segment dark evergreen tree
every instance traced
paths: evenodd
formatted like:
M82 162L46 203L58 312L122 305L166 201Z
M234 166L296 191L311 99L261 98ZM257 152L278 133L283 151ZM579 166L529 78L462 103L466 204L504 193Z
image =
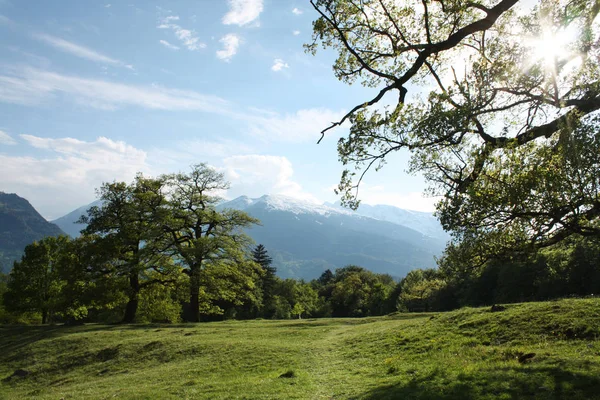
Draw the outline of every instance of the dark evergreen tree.
M334 279L334 275L330 269L326 269L317 280L319 285L321 286L325 286L332 282Z
M276 306L274 299L275 286L277 281L276 272L276 268L272 266L272 260L263 244L259 244L252 250L252 257L253 261L261 266L264 273L261 279L261 287L263 294L263 316L266 318L272 318L275 312Z

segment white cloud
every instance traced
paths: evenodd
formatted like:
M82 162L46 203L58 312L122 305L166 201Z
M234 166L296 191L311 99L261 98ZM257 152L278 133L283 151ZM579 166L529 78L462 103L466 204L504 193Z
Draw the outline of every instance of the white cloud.
M295 30L292 32L294 36L298 36L301 32L299 30Z
M165 40L159 40L159 43L168 48L172 50L177 50L181 49L179 47L172 44Z
M159 29L169 29L173 31L175 35L180 41L187 49L192 51L201 49L206 47L206 44L201 42L197 35L195 31L182 28L180 25L173 23L175 21L179 21L179 16L172 16L174 15L163 18L158 26Z
M5 191L14 192L30 200L42 215L51 218L56 218L84 204L91 202L95 197L94 191L101 183L116 180L130 182L138 171L145 172L147 169L145 152L125 143L102 137L89 142L71 138L45 138L29 135L20 135L31 146L45 151L42 157L23 157L0 154L0 163L3 167L3 172L0 176L0 185Z
M326 109L321 108L317 109L306 109L300 110L295 113L282 114L278 114L270 116L256 116L249 120L251 133L257 136L277 141L297 142L308 141L312 141L316 142L320 137L320 132L324 127L328 126L333 122L340 120L344 114L343 110L336 112ZM334 135L333 131L330 136Z
M427 197L421 192L406 192L408 193L393 192L386 190L382 185L370 186L362 183L359 193L359 198L362 203L374 205L383 204L395 206L404 209L417 211L430 212L435 211L435 203L441 199L438 197Z
M107 8L110 8L111 6L110 2L109 4L107 4L103 7Z
M289 68L289 66L284 60L280 59L275 59L274 62L273 66L270 69L276 72L282 71L285 68Z
M218 41L223 44L223 49L216 52L216 57L224 61L229 62L233 56L237 53L238 48L241 43L241 39L238 35L232 34L227 34Z
M247 25L256 20L263 10L263 0L228 0L229 10L222 20L222 24L228 25L232 24L242 26Z
M157 85L147 86L139 86L94 79L90 79L64 75L32 68L17 69L12 75L0 75L0 101L26 105L36 105L58 94L63 94L85 106L101 109L112 110L128 106L133 106L161 110L192 110L228 114L229 103L217 96L205 95L192 91L165 88Z
M34 34L33 37L59 50L73 55L77 57L96 62L118 66L124 67L129 69L133 69L133 67L119 60L107 56L88 48L68 41L60 38L45 34Z
M9 145L15 145L17 142L8 134L7 133L0 130L0 144Z
M303 14L303 11L297 8L293 8L292 11L292 13L296 15L300 15Z
M232 183L231 188L227 193L229 197L237 197L241 195L246 195L250 197L257 197L267 194L280 194L304 200L315 202L319 202L317 198L310 194L303 191L301 185L293 180L293 168L291 163L286 157L265 155L243 155L229 157L223 160L225 176Z

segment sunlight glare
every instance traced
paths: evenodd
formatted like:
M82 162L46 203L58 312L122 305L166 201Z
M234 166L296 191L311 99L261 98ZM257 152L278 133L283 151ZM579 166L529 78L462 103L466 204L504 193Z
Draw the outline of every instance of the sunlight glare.
M533 50L531 62L543 61L545 67L549 69L554 69L557 61L565 60L573 55L569 48L577 38L577 30L574 25L570 25L558 31L554 32L549 29L545 29L541 36L533 39L529 41L529 47Z

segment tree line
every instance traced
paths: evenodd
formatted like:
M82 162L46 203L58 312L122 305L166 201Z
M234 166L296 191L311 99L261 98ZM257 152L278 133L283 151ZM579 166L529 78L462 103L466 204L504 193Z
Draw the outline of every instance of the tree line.
M600 241L590 238L573 236L554 246L530 252L515 251L491 258L482 263L474 263L471 258L463 258L462 248L466 246L465 242L449 245L444 254L438 261L438 269L413 270L402 280L399 290L399 306L401 311L444 311L467 306L475 306L534 301L542 301L573 296L581 297L597 295L600 291Z
M138 174L132 183L118 182L106 183L97 191L103 205L91 207L78 222L87 224L80 237L73 239L66 236L48 237L27 246L20 261L15 262L10 275L0 275L0 321L69 322L95 321L130 323L140 321L196 321L220 318L287 318L296 317L381 315L396 309L389 297L396 285L390 276L374 274L360 267L348 267L325 273L317 280L309 282L279 279L267 251L262 245L254 246L243 230L260 222L240 210L218 209L219 193L229 188L224 175L203 164L198 164L188 173L170 174L152 178Z

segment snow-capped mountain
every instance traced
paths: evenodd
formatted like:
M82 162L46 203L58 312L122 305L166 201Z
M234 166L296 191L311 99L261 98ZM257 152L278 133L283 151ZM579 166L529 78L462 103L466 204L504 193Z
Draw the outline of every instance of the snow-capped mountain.
M334 205L324 204L315 204L280 195L267 195L254 199L243 196L221 204L220 209L230 208L242 210L261 220L262 225L247 230L255 241L264 245L273 256L279 275L285 277L315 278L327 268L333 269L352 264L359 265L377 272L386 273L399 277L404 276L410 269L431 267L435 265L434 257L442 253L446 239L427 235L409 227L381 219L371 218Z
M322 215L335 214L344 214L349 215L353 213L343 208L328 204L318 204L300 200L295 198L283 195L265 195L261 197L253 199L246 196L241 196L233 200L221 204L219 208L231 208L240 210L244 210L255 205L261 205L268 209L282 211L290 212L294 214L311 213Z
M450 234L443 229L438 219L432 213L401 209L397 207L388 205L370 205L361 203L358 209L352 213L376 219L390 222L408 227L417 231L427 236L447 241L450 240ZM339 202L334 204L324 203L329 206L341 210L348 211L348 209L341 206Z

